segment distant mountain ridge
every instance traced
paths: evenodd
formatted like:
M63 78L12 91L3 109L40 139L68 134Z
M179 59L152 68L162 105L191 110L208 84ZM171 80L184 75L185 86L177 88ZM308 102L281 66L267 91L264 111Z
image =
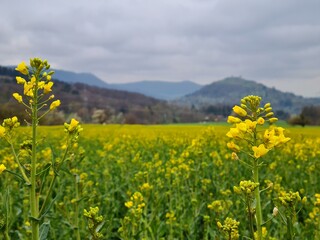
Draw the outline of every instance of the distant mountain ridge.
M239 77L229 77L222 80L214 82L205 86L198 90L175 101L181 104L186 104L196 106L215 105L219 104L230 105L238 104L241 98L248 95L256 95L262 97L264 102L270 102L275 109L284 110L291 114L298 114L304 106L313 105L320 105L320 98L306 98L290 93L280 91L274 88L271 88L259 83L257 83L251 80L246 80Z
M93 74L89 73L77 73L69 71L55 69L54 77L59 80L69 83L76 83L76 82L104 88L120 90L132 92L140 93L144 95L162 100L170 100L178 98L195 91L201 88L203 86L196 83L189 81L172 82L166 81L160 81L148 80L140 81L129 83L109 83L105 82L97 77Z
M173 82L163 81L144 81L140 81L131 83L119 84L108 84L109 87L120 90L124 90L132 92L136 92L159 99L168 100L172 100L193 92L201 88L203 86L190 81Z
M69 83L81 83L89 85L98 87L107 88L108 86L108 84L94 75L95 74L87 73L76 73L71 71L61 70L54 69L55 72L53 77L61 81Z

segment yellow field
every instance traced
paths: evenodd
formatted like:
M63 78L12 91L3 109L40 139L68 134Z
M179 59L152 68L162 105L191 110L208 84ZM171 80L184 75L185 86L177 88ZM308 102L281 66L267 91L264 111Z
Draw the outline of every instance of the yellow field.
M77 233L85 240L89 235L87 221L83 215L83 210L97 207L98 215L103 217L99 230L104 239L223 239L224 233L217 225L229 217L240 222L239 229L240 239L249 235L247 224L247 213L243 198L234 192L234 186L238 186L240 181L251 179L251 171L240 162L231 158L231 151L225 146L229 139L225 136L229 129L228 125L157 125L153 126L131 125L84 125L79 142L73 146L72 153L64 166L52 193L52 210L47 213L44 222L50 225L49 239L74 239ZM286 192L298 192L302 201L298 201L295 206L294 222L295 232L299 235L299 239L319 239L320 221L317 193L320 193L319 163L320 157L320 127L288 127L286 133L292 139L287 144L272 150L263 159L263 165L260 171L261 189L267 189L261 193L262 206L266 239L285 239L287 230L286 219L286 208L282 206L278 199ZM26 196L28 187L12 175L6 174L1 177L1 216L8 219L11 239L28 239L30 235L30 223L28 209L29 200ZM39 155L39 167L45 168L50 163L59 162L65 148L63 125L53 127L40 127L40 140L42 144ZM0 147L0 163L4 163L13 172L17 167L9 152L8 146L2 141ZM21 143L32 129L22 126L16 140ZM272 214L275 206L280 213L275 218ZM49 179L53 174L51 169L44 177ZM24 154L22 149L19 154ZM27 164L27 159L22 163ZM42 188L47 189L47 184Z

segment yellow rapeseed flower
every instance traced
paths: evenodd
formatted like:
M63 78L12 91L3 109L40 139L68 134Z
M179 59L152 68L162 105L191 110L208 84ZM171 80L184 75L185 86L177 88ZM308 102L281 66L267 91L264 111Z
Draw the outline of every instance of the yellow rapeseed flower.
M258 146L253 146L252 149L254 152L254 157L256 158L260 158L260 157L265 155L269 150L270 149L268 149L263 145L265 144L261 144L257 147Z
M4 164L1 164L0 167L0 175L5 169L6 171L6 168Z
M46 94L52 91L51 89L54 83L52 82L47 82L49 83L45 84L43 88L44 90L43 89L44 94Z
M26 82L27 81L23 78L18 76L16 78L17 83L20 84L25 84Z
M232 124L235 123L240 123L241 121L242 120L238 118L233 116L228 116L227 122Z
M18 122L18 118L15 116L11 118L13 124L16 124Z
M125 202L125 206L128 208L134 207L133 206L133 201L127 201L129 202Z
M4 127L0 125L0 137L4 137L5 133L5 131L6 131Z
M75 129L76 129L77 125L78 127L79 121L75 120L77 119L72 118L70 124L68 128L68 131L71 132Z
M250 119L246 119L245 122L246 125L248 129L252 131L256 128L257 122L258 121L251 121Z
M28 73L28 69L27 66L25 62L20 62L22 63L18 64L17 68L14 69L25 75L29 74Z
M29 96L33 95L32 91L33 85L33 83L29 82L28 82L24 84L24 95Z
M17 93L13 93L13 97L20 103L24 102L23 101L23 100L21 95Z
M264 118L260 117L257 119L257 124L262 125L263 125L265 121Z
M57 101L53 101L50 106L50 110L54 110L55 108L59 107L61 103L60 100L55 100Z
M228 148L235 152L236 152L240 151L240 147L237 145L232 141L233 142L228 142L227 145Z
M236 124L236 128L243 132L246 132L247 130L247 124L243 122Z
M233 107L233 111L240 116L244 117L248 115L247 114L246 110L245 110L241 107L236 105Z

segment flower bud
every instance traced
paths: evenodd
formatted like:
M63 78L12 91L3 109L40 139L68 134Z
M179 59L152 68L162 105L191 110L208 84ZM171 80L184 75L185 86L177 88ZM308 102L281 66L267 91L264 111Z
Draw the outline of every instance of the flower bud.
M266 108L265 107L265 111L268 113L272 111L272 108L270 107Z
M244 104L239 105L244 109L247 109L247 106Z
M272 215L275 217L277 216L279 211L277 207L274 207Z
M270 103L266 103L264 106L265 109L271 107L271 104Z
M247 113L243 108L236 105L233 107L233 111L240 116L244 117L248 114Z
M277 118L273 117L275 118L270 118L269 121L271 123L277 122L278 120L278 118Z
M274 114L273 112L270 112L266 114L265 117L269 118L275 115Z
M307 198L308 197L304 196L301 201L303 203L301 204L306 204L307 202Z
M227 122L232 124L235 123L240 123L241 121L242 120L236 117L230 116L228 116L228 118Z

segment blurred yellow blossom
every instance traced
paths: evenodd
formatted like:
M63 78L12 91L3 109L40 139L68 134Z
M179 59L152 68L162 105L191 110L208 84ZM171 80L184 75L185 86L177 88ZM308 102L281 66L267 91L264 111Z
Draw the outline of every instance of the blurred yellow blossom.
M242 107L236 105L233 107L233 111L240 116L243 117L247 116L247 111L242 108Z
M53 101L50 106L50 110L54 110L55 108L59 107L61 103L60 100L55 100L57 101Z
M23 100L21 95L17 93L13 93L13 97L20 103L24 102L23 101Z
M260 157L265 155L265 154L270 150L266 148L264 144L260 144L257 148L257 146L253 146L252 149L254 152L254 157L256 158L260 158Z
M4 127L0 125L0 137L4 137L6 131Z
M0 164L0 175L5 169L6 171L6 168L4 164Z
M17 83L20 84L25 84L26 82L27 81L23 78L18 76L16 78Z
M18 64L17 68L14 69L25 75L29 74L28 73L28 68L25 62L20 62L22 63Z

